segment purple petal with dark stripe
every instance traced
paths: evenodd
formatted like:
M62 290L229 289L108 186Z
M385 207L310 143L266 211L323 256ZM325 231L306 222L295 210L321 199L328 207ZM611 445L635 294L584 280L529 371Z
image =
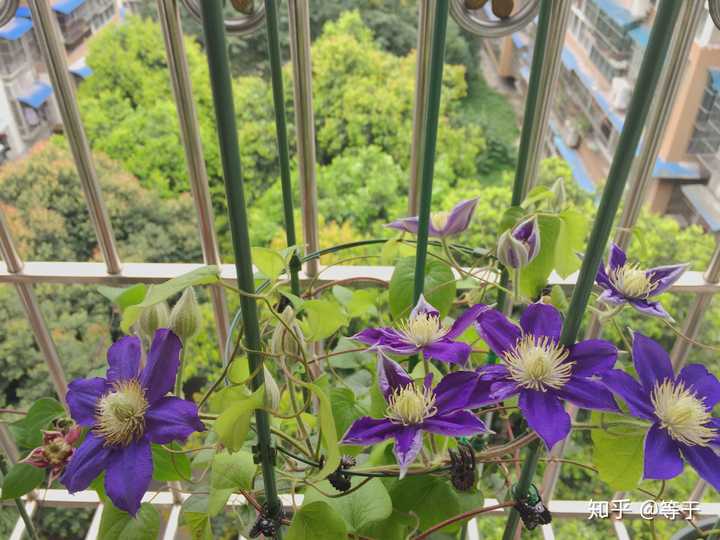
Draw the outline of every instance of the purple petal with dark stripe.
M678 265L670 265L651 268L646 271L646 275L652 283L657 283L657 287L650 293L650 296L654 296L660 294L666 290L679 280L679 279L689 266L689 264L680 264Z
M373 418L365 416L355 420L343 437L341 443L346 444L367 445L376 444L394 436L402 426L398 424L394 424L389 420L384 418L380 419Z
M573 375L578 376L587 377L595 375L599 375L613 368L618 356L618 351L614 344L606 340L592 339L577 343L569 348L569 354L567 360L575 362L573 369Z
M434 393L436 398L435 404L439 414L443 414L458 410L478 407L471 401L476 400L481 402L489 400L489 395L491 382L481 380L478 373L469 371L456 371L445 376L434 389Z
M422 349L425 357L462 366L466 365L469 357L472 351L472 347L466 343L447 340L443 340L425 345Z
M598 271L596 275L596 280L597 284L604 288L614 288L610 281L605 268L604 263L601 263L598 268Z
M411 312L410 318L413 318L420 314L429 314L436 317L439 317L439 311L426 300L423 294L421 293L417 303Z
M378 383L381 390L386 399L397 389L406 387L413 382L405 370L400 365L389 358L381 352L378 353L377 373Z
M454 206L450 212L446 225L440 232L442 237L458 234L466 230L470 225L475 208L477 204L478 198L474 198L460 202Z
M592 410L599 410L616 412L620 412L611 392L599 382L579 377L572 376L568 381L561 389L554 391L559 397L568 401L581 408Z
M140 383L145 390L147 400L151 404L163 397L173 389L179 362L180 351L182 347L180 339L171 331L167 329L161 329L156 332L148 354L147 364L140 374Z
M609 268L613 270L617 268L625 265L627 261L626 254L620 247L613 243L610 248L610 251L608 264Z
M417 216L413 217L401 218L385 225L385 227L399 230L411 233L416 235L419 227L419 220Z
M524 389L520 393L518 404L530 427L535 430L550 450L558 442L563 439L569 434L571 426L571 420L559 398L551 392L546 392Z
M554 342L559 339L562 329L562 317L559 311L552 305L540 303L531 303L523 312L520 318L520 325L525 334L536 336L550 337Z
M395 440L394 453L400 467L400 477L402 478L410 465L415 459L422 449L422 432L418 427L412 426L403 426L395 433Z
M703 400L708 410L712 410L717 403L720 402L720 381L702 365L698 364L689 364L684 367L678 375L678 379L682 381L696 393L697 397Z
M141 351L141 342L139 338L134 336L128 336L120 339L113 344L108 350L107 354L109 367L107 371L107 379L110 381L129 380L137 377L140 369Z
M95 419L98 400L106 393L110 391L111 387L110 383L104 378L97 377L88 379L76 379L69 383L68 388L68 392L65 399L69 409L71 416L75 422L84 427L90 427L95 425Z
M521 329L496 309L490 309L480 313L477 317L476 328L481 337L488 345L495 354L502 357L506 351L512 350L516 345L522 334Z
M461 335L477 318L480 313L489 309L489 306L482 304L477 304L467 309L455 320L450 329L445 336L447 339L453 339Z
M701 478L713 486L715 490L720 491L720 458L711 447L702 447L697 446L683 446L682 451L685 458L692 467L697 471Z
M608 304L615 305L621 305L628 302L628 299L613 286L609 288L604 290L598 297L598 301Z
M669 355L657 342L637 332L633 334L632 356L635 367L644 390L649 395L657 383L661 383L666 379L674 380L674 374Z
M678 446L671 438L665 429L660 428L658 424L654 424L647 433L644 445L644 479L665 480L670 479L682 473L683 465Z
M145 439L140 439L126 447L114 449L110 457L105 478L105 488L108 496L116 507L132 515L136 515L140 507L142 498L149 486L152 476L153 466L150 442Z
M636 310L645 315L673 320L671 316L662 306L659 301L653 301L641 299L628 299L629 304Z
M205 431L205 427L198 416L198 408L193 402L171 396L156 401L147 412L145 416L146 427L145 432L151 442L158 444L167 444L173 441L185 441L192 433Z
M601 378L603 384L624 400L627 405L630 412L633 416L649 420L655 420L654 410L650 400L649 393L642 387L640 383L628 374L620 370L614 369L603 374Z
M446 414L438 414L425 420L422 425L422 429L436 434L455 437L468 436L488 431L485 424L475 415L468 411L461 410Z
M104 440L96 435L92 432L88 432L86 437L82 444L75 450L60 480L61 483L72 493L85 490L96 477L106 468L110 454L110 449L104 446Z

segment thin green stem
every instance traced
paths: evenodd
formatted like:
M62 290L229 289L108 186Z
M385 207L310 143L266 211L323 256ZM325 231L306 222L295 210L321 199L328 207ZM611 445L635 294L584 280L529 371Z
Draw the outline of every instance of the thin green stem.
M177 397L183 398L182 392L183 388L183 376L185 353L185 345L180 349L179 363L176 376L174 392Z
M31 518L27 512L23 503L22 499L18 497L13 499L22 520L25 525L26 531L31 540L39 540L37 533ZM0 471L4 478L7 474L8 470L4 460L0 458Z

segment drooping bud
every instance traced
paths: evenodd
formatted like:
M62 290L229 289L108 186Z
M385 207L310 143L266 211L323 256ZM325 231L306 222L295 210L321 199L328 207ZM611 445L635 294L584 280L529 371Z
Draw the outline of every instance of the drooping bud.
M280 315L284 324L278 323L274 330L270 344L271 353L277 355L300 355L300 346L298 342L304 343L304 336L299 326L292 306L286 306ZM292 335L288 329L292 329Z
M184 342L192 338L198 331L200 327L202 316L193 287L188 287L174 306L171 312L170 317L169 328Z
M275 411L278 409L280 402L280 390L272 374L267 367L263 366L264 378L264 394L265 406L271 411Z
M147 307L142 311L138 321L138 325L141 336L147 341L151 341L156 331L160 328L167 328L169 324L170 313L167 305L164 301Z
M553 192L554 196L553 206L559 211L563 209L566 203L567 197L564 181L562 177L558 177L552 186L551 191Z
M514 228L504 231L498 241L497 259L508 268L518 269L525 266L531 262L537 255L540 249L540 237L537 219L533 217L521 223Z

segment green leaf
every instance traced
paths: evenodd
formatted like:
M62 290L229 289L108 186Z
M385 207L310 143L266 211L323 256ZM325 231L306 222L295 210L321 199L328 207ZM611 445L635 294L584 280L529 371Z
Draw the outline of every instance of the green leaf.
M281 254L271 249L260 247L253 247L251 250L253 264L262 272L263 276L274 282L286 269L286 262Z
M344 435L354 420L367 415L367 412L357 404L354 392L347 388L340 387L330 389L330 400L332 404L333 415L335 424L336 432ZM361 447L347 446L343 446L344 452L355 456L359 451Z
M45 470L33 466L25 463L17 463L10 468L2 483L2 491L0 499L13 499L25 495L42 483L45 478Z
M216 421L213 428L226 448L232 452L241 449L244 443L250 426L251 415L255 410L264 406L264 388L259 388L248 398L232 405L222 412Z
M552 305L561 311L565 311L568 307L568 303L567 298L564 291L560 285L552 285L550 297Z
M147 291L147 287L144 283L139 283L126 288L118 288L105 286L101 285L97 287L98 292L124 311L128 306L137 304L143 301Z
M106 502L103 508L99 534L99 538L106 540L156 540L160 531L161 519L158 511L152 504L144 503L135 517L113 506L110 502Z
M348 322L347 317L338 303L330 300L320 299L306 301L303 305L304 310L307 315L306 319L302 321L306 338L310 341L318 341L329 337Z
M337 285L333 287L333 293L336 298L345 308L350 317L359 317L365 315L377 316L377 309L375 304L379 291L375 289L362 289L354 290Z
M526 213L522 207L518 206L512 206L505 210L501 218L499 227L498 232L498 236L507 230L515 226Z
M213 540L213 534L208 511L209 499L207 495L201 495L193 494L185 500L182 506L181 519L181 523L189 529L191 534L192 540Z
M309 389L316 395L319 407L318 414L318 421L320 426L322 438L322 442L326 452L324 464L321 470L311 479L314 481L322 480L335 471L339 465L341 456L338 443L338 439L333 412L332 404L327 395L318 385L297 380L297 384Z
M583 251L589 223L587 217L578 211L573 209L567 209L559 214L561 225L557 239L555 255L555 269L562 278L566 277L580 268L581 261L577 253Z
M561 227L563 222L559 218L554 216L540 215L538 221L540 232L540 251L533 261L520 271L520 291L523 296L532 299L536 298L546 284L549 276L555 266L555 258L557 242Z
M52 398L41 398L32 405L25 417L9 425L10 430L13 435L17 445L23 449L31 449L39 446L42 442L42 435L41 430L47 429L53 420L65 416L66 412L63 406L56 400Z
M628 491L636 488L642 478L645 431L638 428L632 427L614 427L607 429L593 429L591 433L593 444L593 463L598 470L600 479L608 484L611 489L617 491ZM598 424L625 419L625 417L608 413L592 412L592 424Z
M211 473L211 487L218 489L231 489L236 490L240 488L248 490L252 488L252 480L258 466L253 462L253 457L249 452L243 451L233 453L223 452L215 454L212 462Z
M191 475L191 470L190 461L187 454L170 452L161 445L153 444L152 447L153 469L153 479L157 481L177 481L189 479ZM181 450L180 444L174 443L170 443L169 447L174 450Z
M347 536L347 527L345 522L341 516L329 505L325 502L321 501L316 501L309 504L304 504L294 516L290 527L286 535L287 540L338 540Z
M213 517L221 513L224 509L230 496L234 492L233 488L215 488L211 486L209 490L208 501L208 515Z
M408 529L415 526L416 522L413 516L401 512L393 511L390 517L381 521L372 523L359 532L361 536L385 540L406 540Z
M358 351L358 344L349 338L345 337L341 337L338 341L337 345L332 353L339 353L343 351L350 351L343 354L335 354L327 359L335 369L351 369L355 370L360 369L373 359L370 353L362 351Z
M446 519L461 513L461 503L456 492L446 479L432 476L410 476L393 484L390 488L390 492L394 509L406 513L413 512L420 518L419 529L423 530Z
M388 492L380 479L373 479L357 490L343 497L333 498L327 497L313 489L307 490L304 501L304 505L317 501L323 501L329 505L345 520L349 532L356 532L372 523L388 518L392 512L392 502ZM326 493L334 493L334 489L328 481L322 481L318 487ZM351 483L354 487L362 480L354 476Z
M192 286L205 285L219 282L219 268L216 266L204 266L197 269L152 287L147 294L143 301L138 304L128 306L123 313L121 324L121 329L127 333L132 325L139 317L143 309L150 306L166 300L181 292L187 288Z
M423 293L427 301L435 307L443 317L449 312L456 295L456 284L454 276L450 268L442 262L431 257L426 263ZM396 319L407 318L414 306L413 298L415 265L415 257L407 257L399 260L396 265L389 286L389 303L392 315Z
M536 186L527 194L521 205L525 209L529 208L532 205L542 201L554 198L554 194L552 190L544 186Z

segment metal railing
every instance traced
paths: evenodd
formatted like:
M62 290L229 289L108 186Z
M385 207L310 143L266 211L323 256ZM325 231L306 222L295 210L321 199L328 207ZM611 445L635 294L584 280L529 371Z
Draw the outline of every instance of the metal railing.
M295 245L288 145L278 33L278 6L276 0L264 0L251 12L224 22L220 0L180 0L203 23L216 111L221 153L237 264L221 264L197 119L176 0L156 0L199 228L204 264L220 266L221 277L252 293L254 286L237 138L224 32L246 34L264 25L267 29L288 246ZM419 213L421 225L429 220L446 25L450 14L462 28L487 39L516 32L538 15L538 25L512 200L517 205L532 185L543 150L572 0L528 0L515 15L500 21L488 21L465 6L464 0L419 0L418 56L409 185L409 211ZM563 341L574 341L584 314L597 266L602 258L627 181L632 177L616 241L625 246L640 210L672 105L677 95L683 65L704 9L700 1L661 0L631 103L581 271L565 280L553 275L551 282L574 290ZM109 284L149 283L163 281L201 266L196 264L121 263L67 68L62 39L48 0L29 0L40 48L48 68L93 225L105 263L21 261L6 222L0 212L0 283L10 283L16 288L37 343L46 360L58 397L65 396L67 385L48 323L44 320L32 287L36 283ZM319 246L308 0L288 0L298 170L304 243L310 252ZM720 250L716 250L707 272L687 272L672 290L696 295L685 323L684 332L691 339L697 334L707 304L720 289ZM48 490L26 496L25 509L30 516L42 505L58 507L97 506L87 538L97 538L103 508L94 492L82 492L72 497L64 490ZM270 443L265 412L256 417L267 499L273 505L290 504L286 496L277 496L269 457ZM162 538L176 537L181 502L188 495L169 491L147 495L152 504L171 508ZM389 280L393 268L379 266L334 266L322 274L322 281L361 276ZM255 300L243 295L241 304L248 350L259 350ZM211 289L220 348L226 342L228 326L227 302L221 287ZM549 508L559 518L588 517L585 501L550 501ZM540 451L530 448L518 489L528 489ZM417 248L416 297L420 290L428 235L419 234ZM318 263L310 262L303 271L293 268L292 287L298 291L300 282L318 275ZM676 368L685 363L691 342L679 337L671 354ZM551 498L560 468L551 464L546 470L543 488L546 498ZM0 444L12 462L19 456L5 427L0 423ZM0 2L0 24L14 15L18 1ZM257 373L252 385L262 385L261 356L251 354L251 372ZM503 538L510 540L516 537L517 515L512 512ZM700 516L720 514L720 503L700 505ZM20 519L10 538L20 540L25 526ZM720 0L710 0L710 13L715 18L720 12ZM622 522L615 522L618 538L628 538ZM244 497L232 496L229 506L246 504ZM594 320L587 333L598 336L601 328ZM555 538L550 524L542 529L545 538ZM705 486L698 483L692 496L700 496ZM628 518L639 518L638 509L631 509ZM477 538L477 532L471 527L468 538Z

